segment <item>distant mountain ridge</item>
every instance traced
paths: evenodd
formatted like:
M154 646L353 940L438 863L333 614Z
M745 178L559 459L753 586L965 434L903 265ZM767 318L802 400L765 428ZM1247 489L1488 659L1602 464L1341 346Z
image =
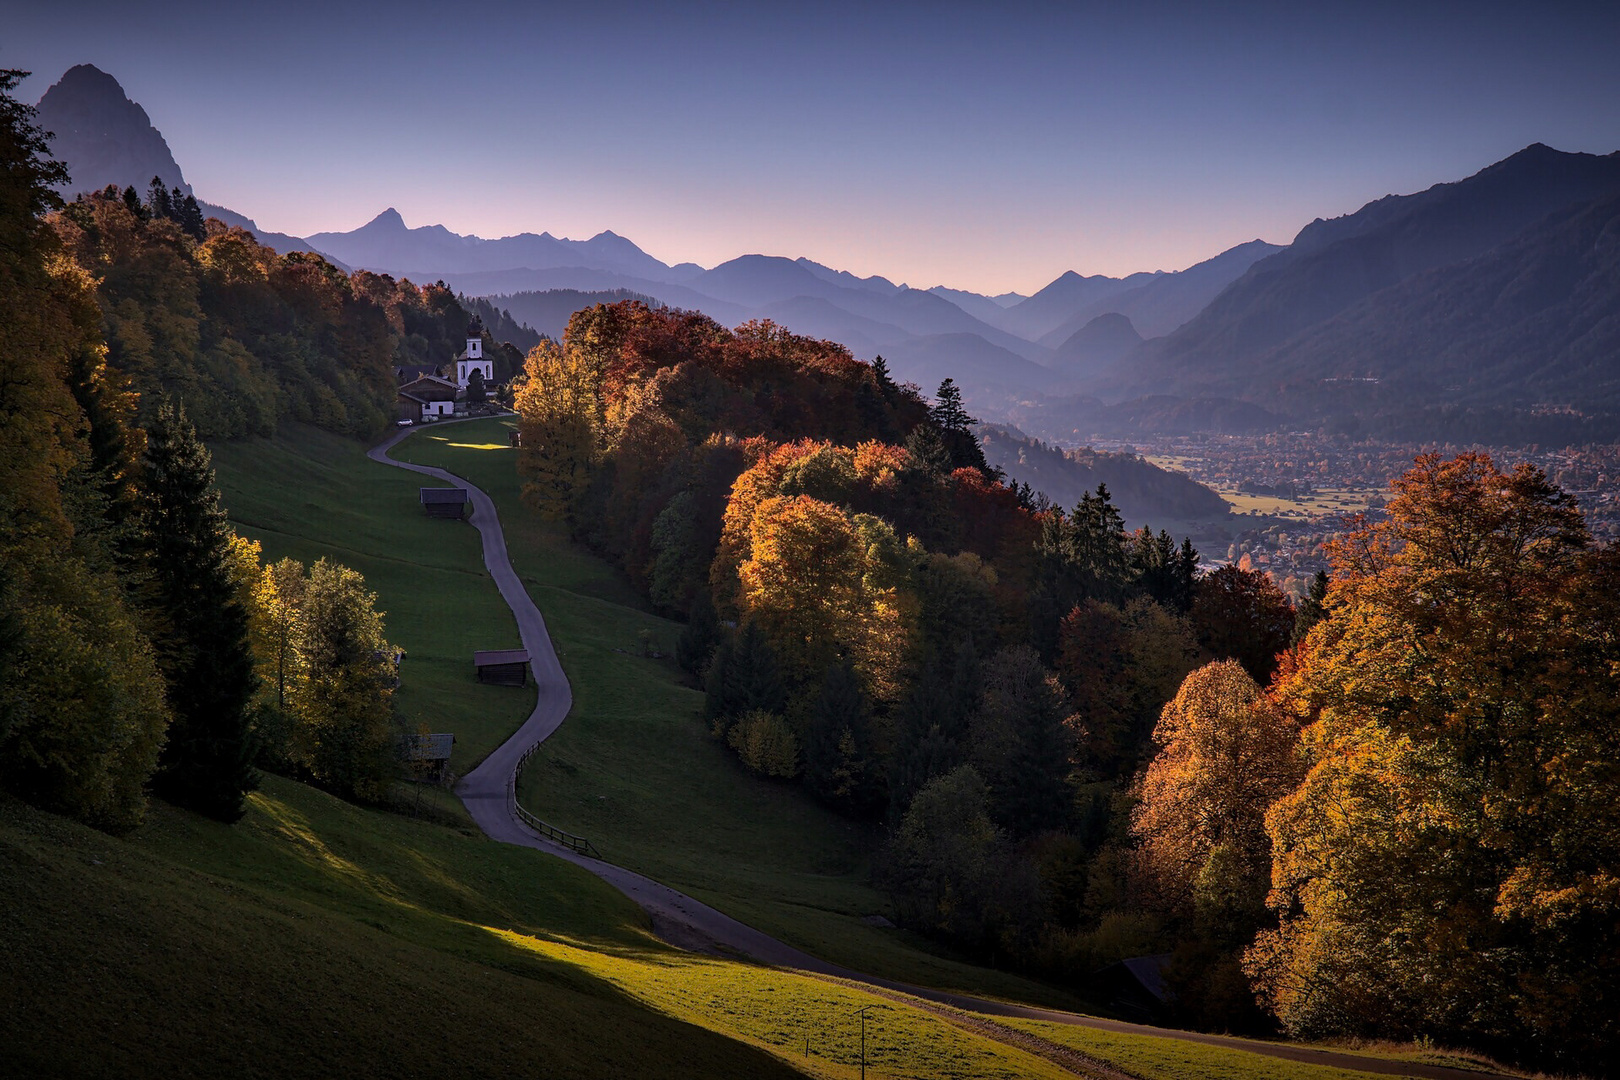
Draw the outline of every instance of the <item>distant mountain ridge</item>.
M205 202L205 212L252 231L279 250L317 250L336 263L423 281L441 280L470 297L516 298L555 330L561 305L627 294L706 313L727 326L767 318L793 331L844 343L861 359L883 354L897 378L929 389L951 376L979 416L1016 420L1038 434L1067 441L1091 434L1255 430L1290 425L1400 424L1420 433L1442 409L1455 430L1486 430L1504 410L1566 408L1593 432L1608 423L1620 439L1619 285L1610 252L1616 227L1607 197L1620 194L1620 155L1567 154L1535 144L1467 178L1369 202L1355 213L1307 224L1286 248L1255 239L1180 271L1110 277L1066 272L1031 296L988 296L947 288L916 289L881 276L862 277L804 258L749 254L707 269L692 263L666 264L610 230L581 241L530 232L489 240L432 225L411 228L392 207L357 229L300 238L260 231L251 219ZM153 172L185 190L184 176L147 114L104 72L84 64L70 70L41 100L41 118L73 173L74 188L132 184L143 191ZM1582 409L1612 410L1612 423Z
M390 207L366 224L349 232L323 232L308 237L309 243L353 265L380 272L398 273L408 268L428 268L437 275L509 270L517 268L539 270L579 266L618 272L657 281L678 282L702 271L690 263L674 269L641 250L632 242L607 230L583 242L533 232L488 240L476 236L455 234L440 224L409 228L397 210Z
M1514 238L1549 214L1620 190L1620 155L1565 154L1536 144L1462 181L1437 185L1415 195L1386 197L1340 219L1313 222L1284 250L1259 261L1181 330L1147 346L1109 381L1110 388L1125 395L1173 386L1185 389L1240 386L1257 358L1377 293L1424 272L1462 264Z

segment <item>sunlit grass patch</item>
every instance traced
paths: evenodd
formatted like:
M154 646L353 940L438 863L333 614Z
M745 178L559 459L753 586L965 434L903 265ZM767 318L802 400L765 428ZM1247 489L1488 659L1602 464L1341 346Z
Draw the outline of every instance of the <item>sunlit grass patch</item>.
M924 1076L966 1080L972 1078L1058 1077L1071 1075L1041 1058L960 1028L931 1013L813 976L687 955L652 962L638 957L577 950L558 943L494 930L503 939L561 961L574 963L662 1013L703 1026L735 1033L742 1040L778 1055L790 1064L819 1076L844 1077L858 1074L861 1057L861 1022L858 1010L866 1007L865 1054L868 1076Z
M1229 1046L1220 1046L1178 1039L1112 1032L1073 1025L1021 1019L1002 1019L1000 1023L1028 1032L1110 1064L1144 1080L1371 1080L1374 1074L1276 1058Z

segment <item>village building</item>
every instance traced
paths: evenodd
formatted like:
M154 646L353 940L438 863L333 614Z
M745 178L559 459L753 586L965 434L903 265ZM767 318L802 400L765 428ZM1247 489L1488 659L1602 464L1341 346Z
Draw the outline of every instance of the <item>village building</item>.
M465 351L455 356L455 387L464 393L468 385L468 381L473 371L479 371L486 388L493 388L493 361L482 354L482 324L476 319L469 325Z
M457 389L454 383L434 375L423 375L398 387L397 394L398 420L417 422L453 415Z

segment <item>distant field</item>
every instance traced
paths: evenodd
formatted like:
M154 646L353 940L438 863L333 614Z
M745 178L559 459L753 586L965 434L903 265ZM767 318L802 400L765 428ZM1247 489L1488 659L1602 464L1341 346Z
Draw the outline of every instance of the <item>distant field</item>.
M1235 488L1213 487L1217 492L1232 505L1234 512L1295 519L1308 519L1330 514L1360 511L1366 509L1374 493L1362 490L1324 488L1298 499L1273 496L1241 494ZM1145 460L1166 469L1186 472L1193 459L1176 455L1146 455Z

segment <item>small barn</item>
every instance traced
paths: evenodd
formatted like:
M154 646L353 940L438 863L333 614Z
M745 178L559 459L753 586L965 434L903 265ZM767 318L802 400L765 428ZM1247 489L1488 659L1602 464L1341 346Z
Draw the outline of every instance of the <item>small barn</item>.
M447 767L455 740L452 733L406 735L404 742L404 758L414 776L440 782L444 780Z
M528 663L530 659L525 649L474 652L474 664L478 682L500 685L522 686L526 685Z
M1159 954L1125 959L1101 969L1093 975L1093 994L1109 1002L1110 1007L1122 1015L1141 1022L1155 1022L1163 1018L1163 1014L1173 995L1166 983L1164 973L1172 958L1172 954Z
M467 489L453 488L420 488L420 502L428 516L460 520L465 517L465 507L469 500Z

